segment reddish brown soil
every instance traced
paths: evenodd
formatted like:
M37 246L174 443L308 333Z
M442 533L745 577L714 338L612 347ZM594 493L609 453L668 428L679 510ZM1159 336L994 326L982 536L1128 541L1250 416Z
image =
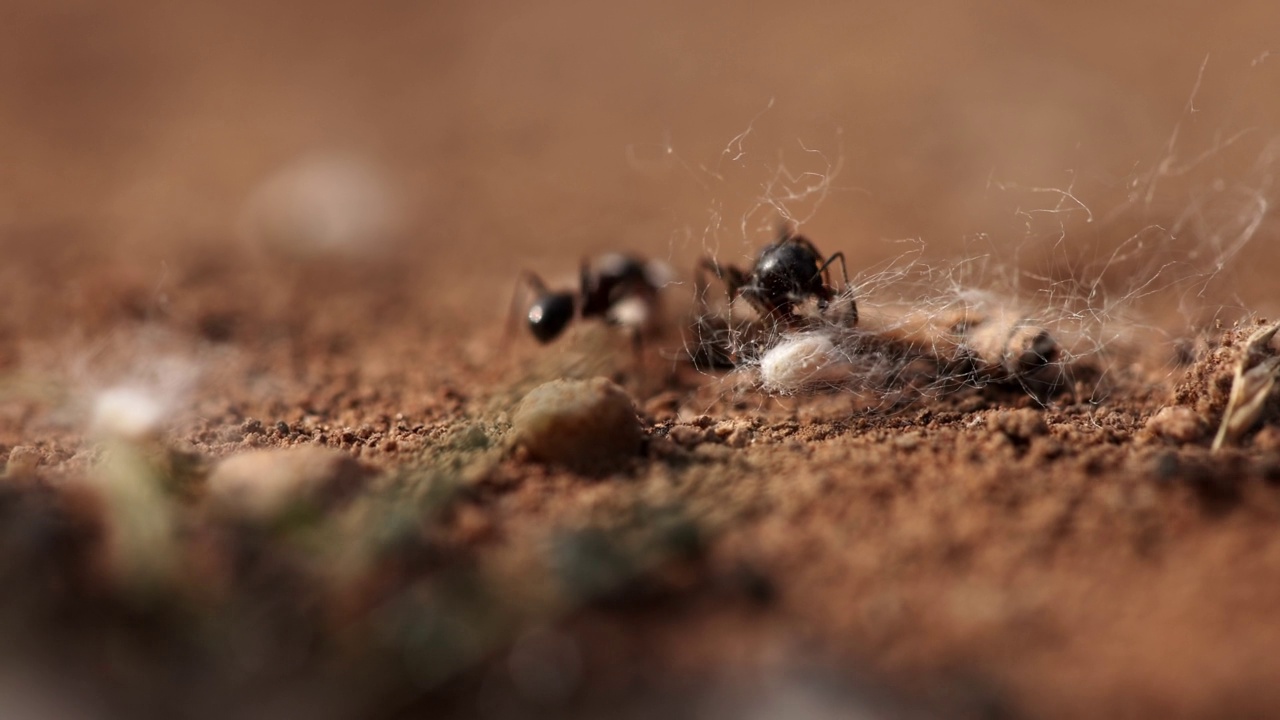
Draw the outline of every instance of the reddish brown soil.
M1207 446L1225 399L1237 316L1279 312L1269 272L1277 257L1268 143L1280 126L1269 43L1280 14L1269 2L1217 12L1008 8L979 2L862 8L822 2L750 11L740 4L504 2L464 9L431 3L18 3L0 12L0 456L10 459L0 490L0 708L50 716L536 716L846 717L855 708L896 717L1267 716L1279 709L1280 435L1274 420L1240 446L1214 455ZM1083 298L1132 321L1114 353L1088 357L1044 404L1017 388L964 389L887 403L873 393L771 399L724 376L684 368L677 343L652 343L638 365L623 338L585 326L545 349L522 337L501 346L503 319L518 270L572 274L582 254L630 248L688 267L706 250L740 261L777 216L755 208L780 160L794 171L825 171L798 143L844 161L833 190L803 230L865 276L923 240L929 263L986 256L972 281L1056 303ZM405 208L388 241L335 255L254 243L241 232L244 203L270 173L312 152L353 153L382 168ZM634 395L645 423L646 450L613 476L593 479L527 462L503 443L515 403L539 380L611 374ZM253 448L295 445L340 447L372 470L366 491L341 503L262 526L209 512L202 484L216 458ZM133 448L161 491L134 515L100 488L114 458L87 430L94 400L105 387L145 380L168 401L163 436ZM1154 433L1148 419L1173 402L1194 409L1203 425ZM169 530L129 546L130 530L160 516ZM1253 241L1228 253L1254 217Z

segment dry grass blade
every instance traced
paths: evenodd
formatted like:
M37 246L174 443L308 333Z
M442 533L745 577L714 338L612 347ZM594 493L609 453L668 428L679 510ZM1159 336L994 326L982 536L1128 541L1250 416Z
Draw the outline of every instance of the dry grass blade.
M1235 443L1252 427L1257 423L1280 374L1280 359L1269 346L1280 327L1280 322L1254 332L1248 340L1236 369L1227 406L1218 432L1211 448L1216 451L1229 443Z

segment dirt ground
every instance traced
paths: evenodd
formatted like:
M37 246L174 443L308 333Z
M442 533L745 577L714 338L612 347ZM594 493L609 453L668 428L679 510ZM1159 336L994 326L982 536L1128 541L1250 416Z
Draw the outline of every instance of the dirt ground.
M1280 310L1270 272L1277 258L1274 174L1280 111L1272 51L1280 10L1262 1L1216 11L1129 6L1017 7L985 2L894 4L483 3L9 2L0 14L0 458L8 458L0 486L0 714L17 717L1082 717L1253 717L1280 714L1280 535L1280 417L1273 397L1259 428L1218 453L1209 450L1245 337ZM977 289L1036 315L1064 344L1059 384L943 382L904 387L901 374L840 391L769 397L744 373L693 369L680 334L692 306L688 273L701 255L747 264L785 216L828 252L843 251L866 316L937 307ZM624 335L586 321L547 347L503 329L520 271L573 283L580 258L616 249L642 253L675 267L666 336L634 356ZM602 476L537 463L510 441L518 401L543 381L605 375L633 397L643 426L642 450ZM300 483L268 510L227 500L225 459L264 449L337 448L302 471L271 455L238 476L255 488Z

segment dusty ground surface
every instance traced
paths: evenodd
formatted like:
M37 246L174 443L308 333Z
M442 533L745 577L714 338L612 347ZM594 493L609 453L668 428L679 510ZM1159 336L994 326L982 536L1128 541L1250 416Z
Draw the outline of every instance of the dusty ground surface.
M1268 716L1278 712L1280 437L1274 413L1237 447L1209 452L1241 341L1258 315L1275 315L1273 182L1278 107L1269 45L1280 16L1264 2L1210 16L1171 10L1011 10L984 3L937 3L908 10L818 3L750 10L734 5L499 3L471 9L405 2L375 6L6 2L0 56L0 457L9 459L0 486L0 703L21 716L487 716L889 717ZM956 383L897 393L890 387L772 399L736 375L692 370L678 338L651 343L637 362L623 337L585 324L546 348L521 335L503 346L503 322L518 271L572 275L581 255L627 248L688 268L704 252L741 263L762 243L784 211L826 250L846 253L866 311L981 286L1044 317L1072 348L1066 381L1051 392ZM601 477L540 465L508 445L512 413L526 391L549 379L600 375L620 381L640 410L643 450ZM303 472L267 460L243 482L273 484L292 473L320 483L307 501L250 510L220 496L222 457L294 446L334 448L359 465L323 456ZM690 288L672 286L674 315Z

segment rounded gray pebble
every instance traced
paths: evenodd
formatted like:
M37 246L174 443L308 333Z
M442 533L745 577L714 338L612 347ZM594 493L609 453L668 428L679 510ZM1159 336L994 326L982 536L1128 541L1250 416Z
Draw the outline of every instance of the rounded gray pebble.
M561 465L585 473L599 473L615 469L639 453L642 442L641 427L633 401L625 390L603 377L589 380L558 380L541 385L527 394L513 416L512 443L524 448L532 460Z
M290 508L302 503L324 507L347 498L361 487L369 471L352 457L340 451L315 447L255 450L224 458L213 468L206 485L208 500L220 511L247 519L266 521L279 517Z

